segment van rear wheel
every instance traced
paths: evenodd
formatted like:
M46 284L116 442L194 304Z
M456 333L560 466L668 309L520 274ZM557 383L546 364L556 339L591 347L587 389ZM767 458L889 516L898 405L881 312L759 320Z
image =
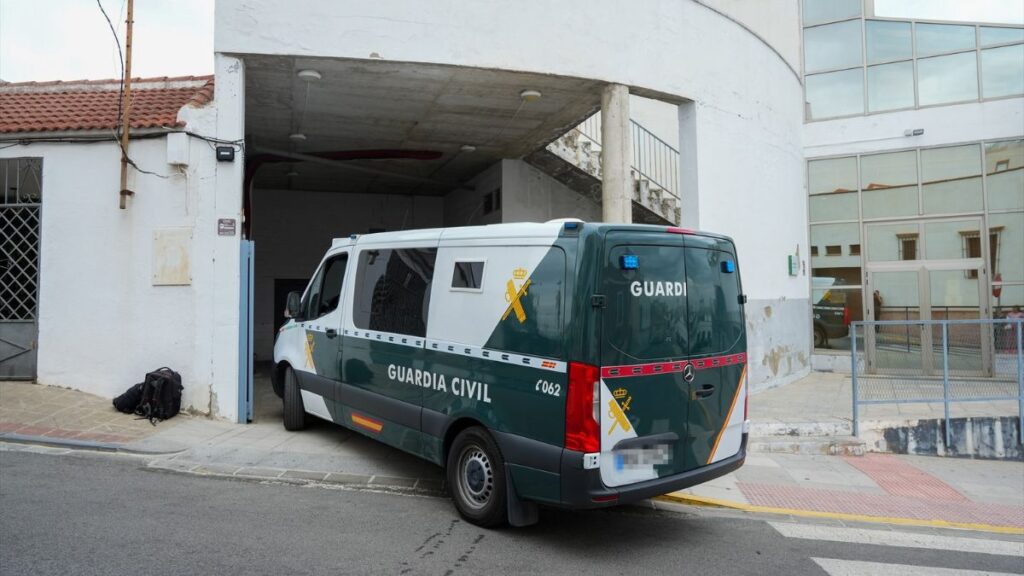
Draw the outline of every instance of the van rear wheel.
M459 433L450 448L447 460L447 481L455 505L461 516L471 523L485 527L491 527L503 524L507 521L507 489L505 479L505 463L493 438L482 427L471 427Z
M292 368L288 367L284 369L283 412L283 423L286 430L293 431L301 430L305 427L306 421L306 416L300 390L295 373Z

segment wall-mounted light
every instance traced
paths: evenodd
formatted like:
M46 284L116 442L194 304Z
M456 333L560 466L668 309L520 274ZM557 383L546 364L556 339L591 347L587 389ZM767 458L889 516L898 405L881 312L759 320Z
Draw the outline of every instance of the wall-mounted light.
M920 136L924 134L924 128L919 128L917 129L906 129L904 132L904 136L907 137L916 136Z
M306 140L307 138L305 134L301 133L293 133L289 135L289 139L296 142L301 142Z
M465 144L460 147L460 151L466 153L471 153L476 151L476 146L468 144Z
M318 81L322 78L321 74L317 71L312 69L305 69L297 72L297 77L308 82L313 81Z

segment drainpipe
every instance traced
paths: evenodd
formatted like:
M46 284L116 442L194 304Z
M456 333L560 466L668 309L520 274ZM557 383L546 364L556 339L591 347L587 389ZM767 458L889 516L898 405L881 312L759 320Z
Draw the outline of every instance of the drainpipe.
M625 86L614 84L605 87L602 92L601 118L602 122L602 145L601 156L602 178L602 213L604 222L617 223L630 223L632 219L632 178L630 172L632 148L630 134L629 89Z

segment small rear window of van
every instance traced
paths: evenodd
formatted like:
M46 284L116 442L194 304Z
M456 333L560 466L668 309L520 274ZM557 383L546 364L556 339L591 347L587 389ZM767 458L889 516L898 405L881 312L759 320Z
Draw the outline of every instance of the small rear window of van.
M472 291L482 291L482 279L484 271L485 261L456 261L454 267L451 288Z

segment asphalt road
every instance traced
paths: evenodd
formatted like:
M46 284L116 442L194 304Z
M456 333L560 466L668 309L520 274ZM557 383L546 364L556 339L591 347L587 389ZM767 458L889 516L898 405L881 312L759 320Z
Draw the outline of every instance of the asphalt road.
M957 532L924 531L910 534L923 539L919 547L863 544L863 531L827 524L770 523L762 517L736 517L710 511L681 512L634 506L595 512L543 511L540 525L525 529L482 530L459 519L448 499L321 487L237 481L152 471L140 459L87 453L43 454L0 448L0 572L3 576L41 574L135 575L184 574L429 574L433 575L492 574L737 574L776 575L878 573L878 566L895 564L900 574L930 574L937 568L1024 574L1024 546L1017 537L1010 547L1020 546L1021 554L1006 553L1007 537ZM823 530L826 538L786 535L778 528ZM977 553L952 549L965 543L970 550L1002 545L1002 553ZM899 542L883 527L869 533Z

